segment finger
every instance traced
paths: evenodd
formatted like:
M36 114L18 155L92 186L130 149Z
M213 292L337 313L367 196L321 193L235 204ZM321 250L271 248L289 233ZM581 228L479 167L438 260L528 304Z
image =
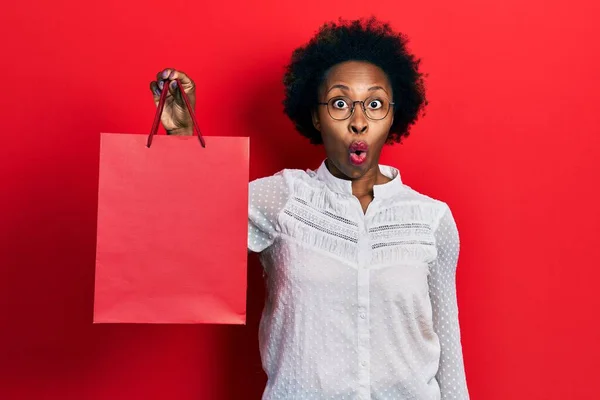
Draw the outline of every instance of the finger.
M153 98L155 102L158 102L161 94L161 91L159 87L158 86L158 82L154 81L153 80L150 84L150 89L153 95Z
M158 87L161 92L163 92L161 91L165 88L164 86L169 82L165 80L161 80L157 82Z
M173 70L167 75L168 79L172 80L179 79L185 91L188 92L188 89L190 89L194 87L194 83L184 72L176 70Z
M182 85L184 91L188 94L192 92L195 87L194 83L183 71L179 71L175 69L171 68L166 68L157 73L157 80L159 83L159 88L162 89L162 85L160 85L160 81L167 80L171 81L179 79Z
M174 69L172 68L165 68L157 73L156 78L157 81L160 81L164 79L167 79L170 73L174 71Z
M158 85L158 82L154 81L153 81L151 82L150 83L150 89L154 96L155 95L160 96L161 92L161 90Z
M174 80L173 80L169 82L168 89L170 94L175 98L178 103L182 103L182 98L176 81Z

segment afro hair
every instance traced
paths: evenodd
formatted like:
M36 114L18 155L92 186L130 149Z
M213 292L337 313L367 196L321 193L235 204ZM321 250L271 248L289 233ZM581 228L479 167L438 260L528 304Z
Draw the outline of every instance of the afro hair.
M294 50L289 65L287 65L283 80L285 90L284 111L294 124L297 130L313 144L323 144L321 134L312 124L311 113L318 101L318 89L323 82L327 71L336 64L351 60L370 62L383 70L390 81L394 103L394 120L388 135L387 144L400 143L403 137L409 136L409 129L424 112L425 107L428 103L425 94L424 74L419 71L420 59L416 59L406 48L408 40L404 34L393 31L388 23L384 23L372 18L347 21L340 18L337 22L325 22L307 44Z

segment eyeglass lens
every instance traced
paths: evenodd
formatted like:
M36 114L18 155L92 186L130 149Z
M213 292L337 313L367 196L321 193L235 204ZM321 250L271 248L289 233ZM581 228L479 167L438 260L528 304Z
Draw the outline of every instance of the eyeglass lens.
M378 96L380 97L371 97L365 100L364 101L364 109L367 117L376 120L385 118L389 111L390 101L384 97ZM337 119L347 119L352 113L353 101L346 97L334 97L328 101L327 108L328 106L328 111L332 118ZM361 107L360 101L353 104L356 107Z

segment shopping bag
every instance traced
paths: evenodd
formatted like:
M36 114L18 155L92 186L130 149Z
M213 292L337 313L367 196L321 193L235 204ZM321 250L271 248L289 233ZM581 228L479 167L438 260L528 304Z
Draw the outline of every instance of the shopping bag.
M182 84L177 81L193 120L197 136L156 136L167 90L163 90L150 135L101 133L98 201L94 312L94 323L205 323L244 324L246 312L247 227L248 209L249 137L202 137Z

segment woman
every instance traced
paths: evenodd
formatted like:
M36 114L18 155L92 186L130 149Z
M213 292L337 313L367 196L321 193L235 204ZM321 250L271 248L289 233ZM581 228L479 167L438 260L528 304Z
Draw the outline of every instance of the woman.
M267 298L260 325L259 338L262 362L269 379L262 399L468 399L460 338L455 280L460 238L448 204L419 193L403 183L396 167L378 164L383 145L401 141L427 104L418 60L406 50L406 37L391 30L389 26L372 19L325 24L306 46L295 50L284 78L286 93L284 108L299 132L316 144L324 144L327 156L317 170L284 169L274 175L249 182L248 251L259 252L267 283ZM192 103L195 99L193 81L182 72L166 68L150 86L156 103L166 81L170 91L162 121L169 134L192 134L192 124L173 80L180 79Z

